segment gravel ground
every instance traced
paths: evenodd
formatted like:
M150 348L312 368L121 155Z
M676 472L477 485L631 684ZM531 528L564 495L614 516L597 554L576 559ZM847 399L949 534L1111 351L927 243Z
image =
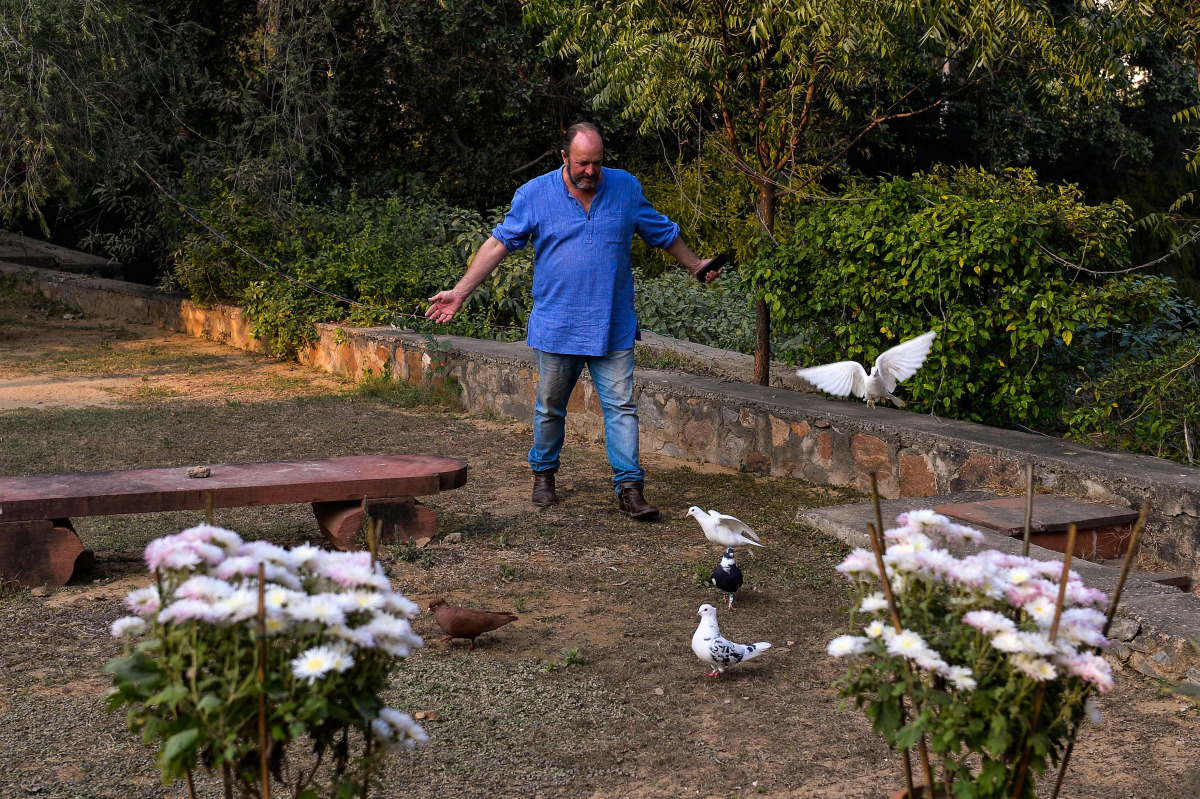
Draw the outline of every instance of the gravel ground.
M897 762L855 711L840 712L831 684L839 673L823 647L846 623L845 592L832 567L845 551L841 544L792 521L798 508L856 500L851 493L666 460L649 460L648 497L664 509L664 521L643 525L616 515L602 445L570 436L561 476L566 502L541 511L528 504L528 426L426 407L406 408L364 397L337 379L149 329L62 317L55 308L12 295L0 298L0 386L24 384L28 397L0 410L0 474L144 467L385 452L416 452L462 457L473 465L466 487L429 499L444 533L460 533L459 545L434 540L412 564L385 553L397 589L423 604L436 595L483 608L517 610L519 621L482 638L473 653L460 642L442 644L428 614L413 623L428 645L404 663L385 699L402 710L435 712L428 746L391 760L375 795L382 797L535 796L767 796L883 799L904 782ZM150 539L193 524L195 513L77 519L80 536L98 555L94 572L42 599L9 587L0 596L0 797L184 797L183 784L159 785L152 751L127 731L122 715L105 712L103 663L120 649L106 632L128 590L147 583L139 553ZM1196 711L1189 703L1130 673L1121 673L1116 690L1101 701L1105 724L1085 728L1063 796L1092 799L1200 797ZM775 649L711 681L688 647L698 605L718 598L695 580L697 566L713 566L719 553L682 514L691 503L723 509L755 525L768 547L744 557L748 583L733 612L721 611L722 631L735 640L769 640ZM317 534L307 507L218 510L217 522L248 536L294 546ZM218 783L200 773L198 796L220 797ZM88 381L123 380L98 389L110 402L92 402ZM564 649L579 649L583 662L564 666Z

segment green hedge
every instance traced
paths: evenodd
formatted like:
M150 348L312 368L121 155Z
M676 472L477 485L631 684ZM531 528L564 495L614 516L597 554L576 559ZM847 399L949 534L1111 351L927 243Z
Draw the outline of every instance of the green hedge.
M1103 353L1103 332L1119 325L1138 325L1156 317L1174 293L1169 280L1123 276L1097 277L1064 264L1068 261L1102 271L1127 266L1126 241L1132 214L1122 202L1088 206L1077 187L1041 185L1030 170L992 174L975 170L945 171L904 178L850 183L839 201L812 202L799 209L794 227L776 232L780 239L742 272L746 281L760 280L780 333L795 337L790 356L803 366L845 359L871 361L884 349L933 328L940 333L926 366L900 390L911 396L913 410L1000 425L1010 422L1059 430L1064 401L1078 382L1079 368L1093 369Z

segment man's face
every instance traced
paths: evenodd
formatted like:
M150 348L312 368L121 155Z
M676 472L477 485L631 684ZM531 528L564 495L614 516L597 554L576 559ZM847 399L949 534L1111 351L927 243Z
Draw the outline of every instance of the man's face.
M600 182L603 157L603 143L597 136L580 133L573 139L569 152L561 151L568 180L573 187L581 191L594 191Z

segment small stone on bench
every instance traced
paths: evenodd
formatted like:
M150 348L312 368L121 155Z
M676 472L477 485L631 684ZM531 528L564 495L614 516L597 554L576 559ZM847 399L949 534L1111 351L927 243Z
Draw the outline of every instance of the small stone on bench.
M211 468L207 466L198 466L187 469L187 476L190 478L207 478L211 476Z

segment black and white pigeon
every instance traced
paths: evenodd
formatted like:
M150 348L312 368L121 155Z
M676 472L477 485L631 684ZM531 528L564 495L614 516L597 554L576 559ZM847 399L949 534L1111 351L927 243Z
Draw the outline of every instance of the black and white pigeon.
M734 595L739 590L743 583L743 574L736 562L733 547L726 547L719 564L713 568L710 583L715 587L727 595L727 609L732 610L733 606Z
M697 610L701 620L692 638L692 648L697 657L704 662L710 664L714 669L705 676L718 678L728 666L754 658L771 647L771 643L740 644L729 641L721 636L716 617L716 607L705 603Z
M851 394L861 398L871 407L885 399L892 401L898 407L903 408L907 404L892 394L897 384L911 377L921 368L929 353L936 335L936 331L929 332L900 343L880 354L868 374L862 365L854 361L845 361L798 369L797 375L827 393L841 397Z

